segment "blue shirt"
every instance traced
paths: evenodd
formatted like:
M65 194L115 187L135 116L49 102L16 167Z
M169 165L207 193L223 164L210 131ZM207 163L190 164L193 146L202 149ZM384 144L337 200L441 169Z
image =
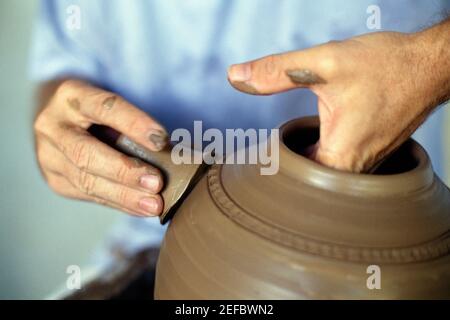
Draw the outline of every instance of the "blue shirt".
M317 113L315 96L307 90L298 90L271 96L258 97L237 92L227 83L226 72L228 65L275 53L305 48L332 40L337 40L368 32L388 30L404 32L413 32L437 22L444 9L450 9L450 1L442 0L424 1L402 0L364 0L344 1L322 0L309 1L303 0L170 0L159 1L141 0L44 0L41 4L35 27L31 58L31 73L34 80L42 81L67 76L82 77L118 93L156 118L170 130L182 127L192 130L193 120L203 120L203 128L272 128L289 119L300 116ZM431 156L435 170L442 175L442 111L437 111L416 134L416 138L423 144ZM160 242L163 232L156 219L144 220L154 232L143 231L141 235L133 227L136 246ZM366 22L372 13L367 11L370 5L378 5L381 15L381 30L369 30ZM70 29L67 23L73 13L67 10L73 4L80 9L80 29ZM132 220L133 225L141 225L143 220ZM117 234L127 234L127 229L118 229Z

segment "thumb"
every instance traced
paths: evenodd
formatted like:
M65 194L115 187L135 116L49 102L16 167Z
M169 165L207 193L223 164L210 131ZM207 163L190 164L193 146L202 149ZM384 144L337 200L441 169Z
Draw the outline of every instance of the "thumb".
M303 88L316 86L327 83L320 71L321 64L319 58L320 51L316 48L312 48L307 50L291 52L267 56L256 60L230 66L228 70L228 79L231 85L238 90L246 93L258 95L266 95L285 91L297 88Z

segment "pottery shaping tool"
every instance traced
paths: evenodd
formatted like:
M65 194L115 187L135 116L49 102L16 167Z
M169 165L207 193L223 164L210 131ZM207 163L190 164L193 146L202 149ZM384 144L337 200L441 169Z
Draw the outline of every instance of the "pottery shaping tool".
M162 172L164 180L164 187L161 193L164 203L164 208L159 220L163 224L167 222L173 214L179 207L187 196L207 170L209 165L203 162L199 164L175 164L171 158L171 145L158 152L152 151L133 141L124 135L120 135L114 145L121 151L129 155L137 158L156 167ZM200 152L192 150L193 153Z

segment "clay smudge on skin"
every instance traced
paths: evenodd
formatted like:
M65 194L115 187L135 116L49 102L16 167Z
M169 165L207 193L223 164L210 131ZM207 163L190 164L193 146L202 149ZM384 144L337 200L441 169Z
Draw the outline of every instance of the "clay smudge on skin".
M58 127L63 130L71 130L73 129L73 125L63 122L59 123L58 122Z
M232 82L230 80L231 85L238 90L249 94L258 95L261 93L255 88L251 85L245 82L238 81Z
M68 98L67 100L68 106L77 111L79 111L81 106L80 101L76 98Z
M326 81L316 74L310 70L308 69L296 69L292 70L288 70L286 71L286 75L290 78L293 83L303 85L309 85L324 84L327 82Z
M78 126L65 122L61 122L57 124L59 128L65 131L69 131L67 130L73 131L77 133L77 135L89 136L90 134L85 130Z
M161 150L167 145L168 141L168 137L167 133L166 133L161 130L154 130L150 133L149 138L149 140L154 144L158 151Z
M135 169L143 168L145 167L145 163L141 160L137 158L133 157L129 157L125 155L121 155L122 160L124 165L129 169L137 168Z
M128 170L137 169L145 169L145 173L150 175L154 175L154 176L159 178L158 171L154 168L150 166L140 159L135 157L129 157L125 155L121 155L121 158L124 165ZM140 181L140 176L138 179L138 184Z
M114 105L117 98L116 96L112 96L107 98L103 101L102 106L107 109L108 109L108 110L113 108Z

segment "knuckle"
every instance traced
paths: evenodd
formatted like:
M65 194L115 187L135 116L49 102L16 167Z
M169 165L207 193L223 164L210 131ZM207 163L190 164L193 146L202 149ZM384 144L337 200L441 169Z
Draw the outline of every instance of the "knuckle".
M321 71L321 73L328 75L326 76L331 76L335 75L339 72L340 64L340 60L336 51L332 48L326 50L321 58L318 63L319 64L319 68Z
M57 88L55 92L55 96L60 97L62 97L71 96L76 88L80 86L80 81L78 80L69 79L62 81Z
M117 193L117 202L122 205L126 206L130 203L131 197L130 191L123 187L119 189Z
M33 126L33 132L36 134L41 134L50 135L51 133L50 127L49 125L48 118L46 110L43 110L36 118L34 121Z
M329 56L327 56L319 62L319 70L320 68L322 74L324 74L326 78L330 78L337 74L338 72L338 64L337 60L333 57Z
M65 80L59 84L55 91L54 96L57 99L62 99L65 97L69 96L73 89L73 84L72 80Z
M129 174L130 176L130 170L125 166L123 165L119 167L115 174L115 176L116 180L120 182L125 184L128 180Z
M91 147L89 143L87 143L82 139L79 140L79 141L75 143L72 149L71 156L73 162L76 166L78 168L83 171L88 171L91 166L91 165L95 158L95 150Z
M262 74L267 77L271 77L276 74L276 72L281 61L281 59L280 55L274 54L268 56L263 60L262 69Z
M82 170L79 170L78 175L76 182L77 185L80 190L84 193L90 196L95 195L95 190L96 180L97 180L96 176L90 174Z

